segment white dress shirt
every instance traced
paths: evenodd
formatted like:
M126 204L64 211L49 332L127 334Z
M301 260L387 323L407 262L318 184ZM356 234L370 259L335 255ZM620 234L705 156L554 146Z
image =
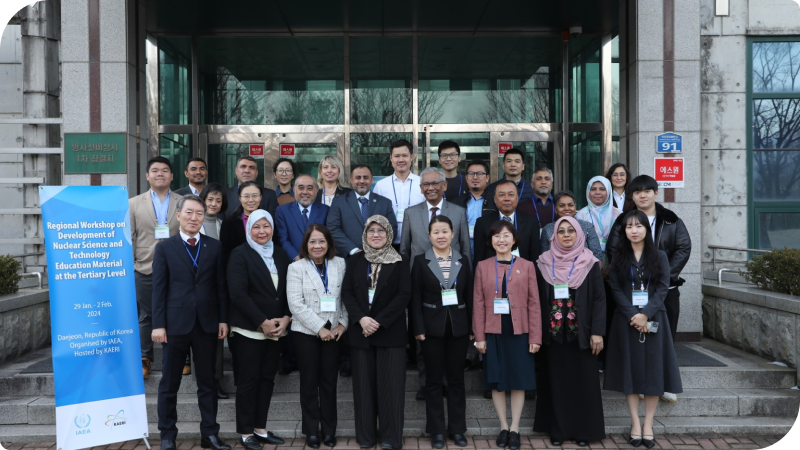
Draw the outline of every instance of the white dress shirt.
M388 198L391 202L397 221L397 234L394 238L393 243L399 244L402 233L402 220L397 211L403 211L412 206L416 205L425 201L425 198L420 189L420 176L410 173L404 182L394 174L379 181L375 185L373 192Z
M442 214L442 208L444 200L443 198L437 205L430 205L432 204L426 202L428 211L428 219L430 223L431 215L431 209L434 207L438 208L436 212L437 216L441 214Z

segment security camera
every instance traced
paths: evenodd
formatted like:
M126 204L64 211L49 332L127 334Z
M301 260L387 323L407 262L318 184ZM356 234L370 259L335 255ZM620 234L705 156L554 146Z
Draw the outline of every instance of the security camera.
M569 30L571 37L575 38L581 35L582 33L582 27L580 26L571 26Z

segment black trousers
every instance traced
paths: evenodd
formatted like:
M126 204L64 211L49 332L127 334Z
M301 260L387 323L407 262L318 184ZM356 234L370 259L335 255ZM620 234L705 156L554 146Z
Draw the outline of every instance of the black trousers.
M446 431L451 434L463 434L467 430L465 414L466 410L466 405L463 361L470 341L468 336L453 337L451 331L447 329L445 337L436 337L426 336L426 340L421 342L422 350L427 370L426 389L426 432L433 435L440 434L445 434L445 418L442 389L443 377L447 377L448 393L447 403L449 424Z
M669 323L670 330L672 334L673 343L675 342L680 312L680 297L679 286L672 289L669 289L664 303Z
M295 352L295 347L293 343L293 333L289 333L283 337L279 340L280 344L280 348L281 360L284 367L294 370L298 368L298 363L297 358Z
M140 337L141 357L143 358L148 357L152 363L154 359L153 343L151 339L152 329L152 275L145 275L138 272L134 272L138 317L139 333Z
M404 421L405 380L406 376L405 347L374 347L367 349L351 347L351 356L356 440L361 445L374 446L377 442L377 421L380 419L381 443L389 443L395 448L402 448L402 437Z
M215 359L215 379L218 381L222 379L224 375L223 370L223 365L224 339L218 339L217 343ZM192 366L192 373L196 381L196 375L194 375L194 365L191 361L191 350L187 357L186 364Z
M334 340L326 342L322 341L319 337L292 331L296 353L303 356L297 360L300 376L300 393L302 416L302 432L307 436L318 436L321 423L323 437L329 435L334 436L337 428L337 386L340 342Z
M167 335L167 343L162 344L163 350L163 358L162 377L158 390L158 427L160 431L162 440L168 439L173 440L177 438L178 430L176 426L177 418L177 395L182 379L182 373L187 354L191 348L195 365L197 384L197 395L201 418L200 429L202 437L219 434L219 425L216 421L218 402L216 394L216 382L214 377L215 354L217 342L217 337L215 333L206 333L198 322L194 327L191 333L186 335Z
M240 435L253 434L255 428L264 429L266 425L271 398L273 393L280 355L280 341L252 339L241 335L236 335L235 340L236 356L237 388L235 404L236 414L236 430Z

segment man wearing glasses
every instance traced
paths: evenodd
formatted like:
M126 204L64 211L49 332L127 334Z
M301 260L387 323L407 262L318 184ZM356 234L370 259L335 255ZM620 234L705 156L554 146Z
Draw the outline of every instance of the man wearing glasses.
M465 209L469 231L471 255L474 255L474 229L477 219L481 217L485 208L485 203L484 194L489 181L489 165L484 161L474 161L469 164L467 168L466 178L469 191L451 201L453 203Z
M463 175L458 172L458 166L461 162L460 147L455 141L449 140L445 140L438 147L439 164L445 175L447 183L447 188L443 197L451 202L468 192L468 182Z

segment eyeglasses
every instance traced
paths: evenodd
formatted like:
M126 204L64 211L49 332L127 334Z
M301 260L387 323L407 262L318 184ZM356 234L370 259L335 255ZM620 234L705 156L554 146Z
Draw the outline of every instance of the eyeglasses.
M443 182L424 182L426 183L421 183L421 187L424 189L428 189L430 187L437 187Z
M386 235L386 230L382 229L373 230L371 229L372 230L367 230L367 235L370 236L378 235L379 236Z
M568 234L576 234L576 230L574 228L570 228L565 230L563 229L559 229L557 232L557 234L561 235Z
M610 176L613 178L625 178L626 176L626 174L624 173L614 173Z
M479 178L484 176L488 174L485 172L468 172L467 175L469 177L479 177Z
M458 158L460 154L456 153L447 153L446 154L442 154L438 157L441 159L444 160L453 160Z
M255 200L260 198L261 196L261 194L244 194L246 195L242 195L241 198L246 201L248 201L252 199Z
M276 172L277 174L282 175L288 175L293 173L293 170L291 169L278 169Z

